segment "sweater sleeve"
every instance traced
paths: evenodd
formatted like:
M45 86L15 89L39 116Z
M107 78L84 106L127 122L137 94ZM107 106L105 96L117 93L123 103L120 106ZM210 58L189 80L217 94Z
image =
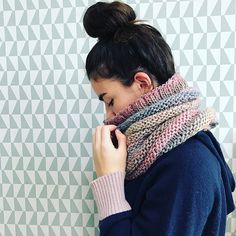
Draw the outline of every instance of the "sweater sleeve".
M194 155L193 151L189 149L189 157L178 157L178 162L171 158L161 161L155 171L156 174L154 180L153 177L151 183L143 183L139 190L136 203L136 206L130 207L125 199L123 180L114 180L121 174L115 173L109 176L104 176L104 179L99 179L93 184L93 188L101 218L99 225L101 236L142 236L140 235L183 236L218 235L223 235L222 230L219 234L219 228L223 229L226 216L226 207L223 200L224 196L224 190L220 181L220 167L211 154L207 153L203 156L208 158L200 158ZM142 190L144 185L149 185L148 189ZM210 232L214 228L214 232Z
M91 186L96 202L98 210L99 216L99 220L102 220L107 217L113 214L126 211L131 210L130 204L126 201L125 197L124 188L124 182L125 172L115 172L110 174L100 177L92 182L91 181Z

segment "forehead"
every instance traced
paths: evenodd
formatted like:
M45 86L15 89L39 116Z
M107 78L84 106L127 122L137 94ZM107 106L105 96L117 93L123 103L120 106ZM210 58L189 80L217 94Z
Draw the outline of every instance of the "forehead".
M114 79L98 78L96 80L94 79L91 80L91 85L95 91L96 92L108 92L106 91L104 90L111 90L116 89L121 86L121 83L118 81Z

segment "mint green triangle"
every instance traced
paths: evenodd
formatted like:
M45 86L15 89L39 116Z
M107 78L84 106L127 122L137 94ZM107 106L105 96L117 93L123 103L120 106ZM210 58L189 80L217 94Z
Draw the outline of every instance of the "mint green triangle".
M57 213L52 222L52 225L62 225L60 223L59 214L60 213Z
M9 11L13 10L10 6L8 2L9 1L3 1L3 10Z
M6 150L3 144L0 143L0 155L1 157L6 156L4 157L9 156L9 154ZM1 116L0 118L0 125L1 123ZM1 129L1 125L0 127Z
M38 173L39 172L35 172L35 183L38 184L42 184L40 185L44 184L44 181L43 181Z
M42 128L38 121L36 117L36 115L32 115L32 119L33 123L32 121L34 129L38 128Z
M39 199L36 199L36 204L37 212L45 212L45 210Z
M80 141L80 130L78 129L74 135L71 142L75 143L79 143ZM81 126L80 128L82 128Z
M19 85L19 73L17 72L16 71L12 80L11 85Z
M61 128L65 128L65 127L62 121L61 120L59 115L56 115L56 127L60 129Z
M66 156L60 144L58 142L57 145L57 156L60 157L65 157Z
M45 236L45 234L39 225L37 228L37 236Z
M31 85L31 80L29 71L27 71L23 82L22 85ZM20 57L19 56L19 58L20 58Z
M88 129L87 133L83 141L87 143L91 142L92 138L92 129Z
M65 188L65 190L61 198L62 199L70 199L70 190L68 186Z
M37 67L35 60L34 62L33 56L30 56L30 69L33 70L39 70L38 65Z
M22 15L21 19L19 23L19 25L27 25L27 12L25 9ZM19 28L18 27L18 31L21 32ZM14 1L17 2L21 2L19 1ZM17 39L19 39L18 36Z
M6 143L10 143L11 141L10 129L8 129L5 135L3 142ZM7 128L1 117L0 118L0 122L1 120L0 124L1 129L2 128ZM6 127L1 127L2 126L4 125ZM1 123L2 121L4 123Z
M55 20L55 24L63 24L64 22L63 10L62 7L59 11L57 16Z
M39 196L39 198L47 198L47 186L44 185L42 190Z
M67 99L76 99L76 97L71 89L69 85L67 85L66 87L67 91L66 89Z
M88 186L90 182L85 174L86 173L81 173L81 179L82 185L87 185Z
M31 128L28 132L28 134L25 140L25 142L29 142L28 143L32 142L33 138L33 131ZM27 148L23 143L24 147L23 145L23 156L30 156L29 150Z
M49 108L48 109L47 114L54 114L55 112L55 101L51 99L53 98L52 97L48 90L47 91L47 86L43 86L43 98L46 100L52 100Z
M68 214L64 221L62 225L65 226L70 226L71 224L71 214Z
M14 236L10 230L9 229L7 225L5 223L4 228L5 235L3 236ZM4 2L5 2L5 1L4 0Z
M2 42L2 44L0 48L0 56L6 56L6 49L5 42Z
M93 227L95 225L94 222L94 217L95 216L91 215L88 220L86 226L87 227Z
M78 70L74 70L74 72L73 73L70 81L69 84L73 84L78 85L79 81L78 80L79 75L78 77ZM76 50L77 52L77 49Z
M14 207L15 211L21 211L22 213L23 210L21 205L17 199L18 198L14 198ZM21 200L20 199L20 201L21 201Z
M44 56L42 55L41 59L42 67L43 70L49 70L50 68L50 67L47 62Z
M4 170L12 170L12 160L13 159L9 158L5 167L4 166Z
M40 101L36 109L35 113L38 114L44 114L43 111L43 101ZM37 94L33 95L35 97L36 95ZM32 95L32 90L31 93ZM33 98L35 99L37 98Z
M32 104L30 100L29 100L26 106L25 105L25 109L23 113L24 114L32 114ZM22 101L24 98L21 98Z
M8 28L10 26L16 26L15 12L13 11L11 15L7 24Z
M37 214L38 213L34 212L29 223L31 225L37 225ZM27 231L27 235L30 235L28 233Z
M14 185L10 185L10 186L6 194L6 197L13 198L14 197L13 186Z
M47 115L44 115L44 128L53 128L53 127Z
M16 114L21 114L20 107L20 101L17 101L13 110L13 114L15 115Z
M81 143L80 146L81 150L80 148L81 155L85 157L86 155L86 157L90 155L89 154L83 143Z
M79 98L86 99L88 98L87 94L85 93L83 87L81 86L79 86Z
M36 8L31 0L27 0L27 9L32 9L30 10L36 9Z
M63 203L63 202L60 198L59 201L59 211L62 212L67 212L67 210L64 204Z
M2 115L5 114L3 115L10 114L9 111L9 101L6 100L4 104L5 105L1 105L3 106L1 113ZM1 126L0 125L0 127L1 127Z
M39 10L36 10L34 15L30 24L33 25L39 25L40 24L39 21Z
M61 143L68 143L68 129L66 129L61 137L60 142Z
M30 198L36 198L36 190L35 185L33 185L27 197Z
M58 113L59 114L67 114L68 113L67 110L67 101L66 100L64 101L63 102Z
M92 200L94 199L94 197L91 189L90 188L85 197L85 199Z
M39 135L36 141L38 143L44 143L45 141L45 135L44 130L41 130Z
M13 180L14 184L23 184L20 180L18 176L19 175L17 175L15 170L13 170Z
M35 80L33 84L34 85L42 85L43 84L42 79L42 73L43 72L39 71Z
M220 33L217 33L213 42L212 41L212 45L209 47L212 49L217 49L221 47L221 37ZM206 43L205 48L207 48L206 44L207 45Z
M65 54L65 51L64 40L62 39L57 49L56 54Z
M60 225L60 236L67 236L68 235L62 227Z
M0 84L1 85L7 86L8 85L8 81L7 72L4 72L1 79Z
M56 133L55 129L53 129L50 136L48 140L48 143L56 143Z
M47 9L47 13L44 19L43 23L44 25L47 24L51 24L52 23L51 14L51 8L50 10L47 6L45 9ZM43 0L41 1L40 2L40 3L44 1Z
M59 171L58 174L58 184L61 185L67 185L67 184L62 175Z
M82 193L81 186L78 186L78 187L73 197L73 199L81 199L82 197Z
M54 232L52 227L50 225L49 227L49 235L52 236L57 236L55 232ZM52 1L55 2L57 1Z
M11 61L9 58L10 57L6 57L7 66L7 70L12 71L16 71L16 70Z
M19 192L18 190L17 198L25 198L25 190L24 185L21 185Z
M55 39L61 39L61 38L60 34L59 34L57 29L55 25L52 25L52 38ZM57 1L52 1L55 2Z
M31 98L34 100L40 100L40 98L38 94L35 89L36 88L32 86L31 89ZM42 101L39 102L42 104Z
M42 159L39 165L38 170L44 170L45 172L46 168L46 161L44 157L42 157Z
M55 185L55 183L49 172L46 173L47 185Z
M12 156L20 156L17 150L17 149L13 143L11 145L11 150Z
M70 113L73 114L80 114L80 110L79 107L80 107L79 100L76 100L72 109Z
M38 39L35 34L31 26L29 26L28 29L28 39L31 40L37 40Z
M16 0L15 3L15 10L24 10L24 9L21 4L20 0Z
M68 127L69 128L77 128L77 127L71 115L69 113L67 117L68 121L68 125L67 123ZM67 111L67 108L66 109Z
M37 144L34 144L34 156L37 157L42 157L43 156L38 147ZM40 168L40 170L41 170L41 169ZM44 170L45 170L45 169L44 168Z
M74 69L74 67L69 57L70 56L65 55L65 63L66 69Z
M71 143L69 143L69 149L68 147L69 153L69 157L78 157L78 155L73 147Z
M49 39L48 34L42 25L40 27L40 40L48 40Z
M55 87L55 98L58 99L64 99L59 89L58 90L58 86L55 85L54 89Z
M6 198L2 198L3 200L3 209L6 211L12 211L13 210L10 206ZM4 182L3 181L3 183L4 183Z
M51 212L56 212L56 210L50 199L48 199L48 211Z
M82 201L82 210L83 214L88 213L92 214L91 213L91 212L87 204L87 201L83 200Z
M70 30L67 25L68 24L64 24L64 36L67 40L68 39L74 38Z
M77 186L79 184L74 176L72 172L69 172L69 179L70 185L74 185Z
M18 223L19 224L25 225L26 223L26 212L23 212Z
M19 26L17 26L16 29L16 36L18 37L16 37L18 41L25 41L26 40L21 31L19 28Z
M58 186L55 186L53 191L52 192L51 197L50 195L50 199L58 199L59 197L58 190Z
M28 225L27 224L26 231L27 236L35 236L35 232L34 234ZM35 214L32 216L36 218L36 224L35 221L34 223L35 219L31 219L30 224L35 225L37 225L37 219L37 215L34 215L37 213L33 213ZM32 224L31 222L32 220Z
M80 171L81 169L81 160L78 158L75 163L73 167L72 171Z
M40 221L40 225L48 225L48 221L49 223L48 218L48 213L45 213L43 218L41 222Z
M49 169L49 171L57 171L58 169L57 162L57 158L53 158L53 160Z
M77 205L75 203L71 198L70 203L70 212L73 213L80 213L80 212Z
M35 158L31 158L27 167L26 170L35 170L34 159Z
M46 157L49 157L54 156L54 155L50 148L48 144L46 142L45 147L45 153ZM57 169L56 168L56 170L57 170Z
M89 128L89 125L88 125L86 120L85 120L83 115L80 115L80 128Z
M33 184L30 177L29 176L25 170L24 173L24 183L27 184Z
M16 143L21 143L22 141L22 133L20 128L17 132L17 133L13 142Z
M21 115L21 128L24 129L29 129L30 127L26 120L25 121L25 116ZM20 139L20 141L21 141L21 140Z
M39 3L39 9L48 9L48 7L45 3L44 0L40 0ZM51 22L51 21L50 20L50 22Z
M77 49L77 45L76 40L73 40L70 48L68 52L70 54L77 54L78 50Z
M17 46L16 41L12 46L11 50L9 54L9 56L17 56L18 54L17 50Z

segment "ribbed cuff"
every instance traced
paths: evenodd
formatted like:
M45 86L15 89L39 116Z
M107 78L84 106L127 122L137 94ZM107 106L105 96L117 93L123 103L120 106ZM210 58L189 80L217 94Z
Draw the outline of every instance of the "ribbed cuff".
M99 220L101 220L113 214L114 214L130 210L131 208L128 202L126 201L124 191L124 184L125 172L113 172L113 173L103 176L102 176L91 182L91 186L95 200L96 200L97 208L98 208Z

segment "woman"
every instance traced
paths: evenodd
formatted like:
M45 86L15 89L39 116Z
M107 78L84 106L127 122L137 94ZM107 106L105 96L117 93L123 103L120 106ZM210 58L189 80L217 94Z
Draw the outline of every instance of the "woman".
M235 185L233 176L223 157L219 144L209 130L217 124L214 113L210 108L201 112L199 93L188 86L184 79L176 72L171 51L161 34L154 28L137 20L135 13L131 7L123 3L117 2L108 3L100 2L88 8L84 16L84 28L91 37L99 38L97 42L88 55L86 62L86 70L92 86L98 96L105 104L107 118L103 125L97 127L93 136L93 157L98 178L91 183L94 196L97 204L100 221L99 225L101 235L124 236L133 235L137 236L142 235L179 235L183 236L214 235L224 235L227 214L233 211L234 207L232 195Z

